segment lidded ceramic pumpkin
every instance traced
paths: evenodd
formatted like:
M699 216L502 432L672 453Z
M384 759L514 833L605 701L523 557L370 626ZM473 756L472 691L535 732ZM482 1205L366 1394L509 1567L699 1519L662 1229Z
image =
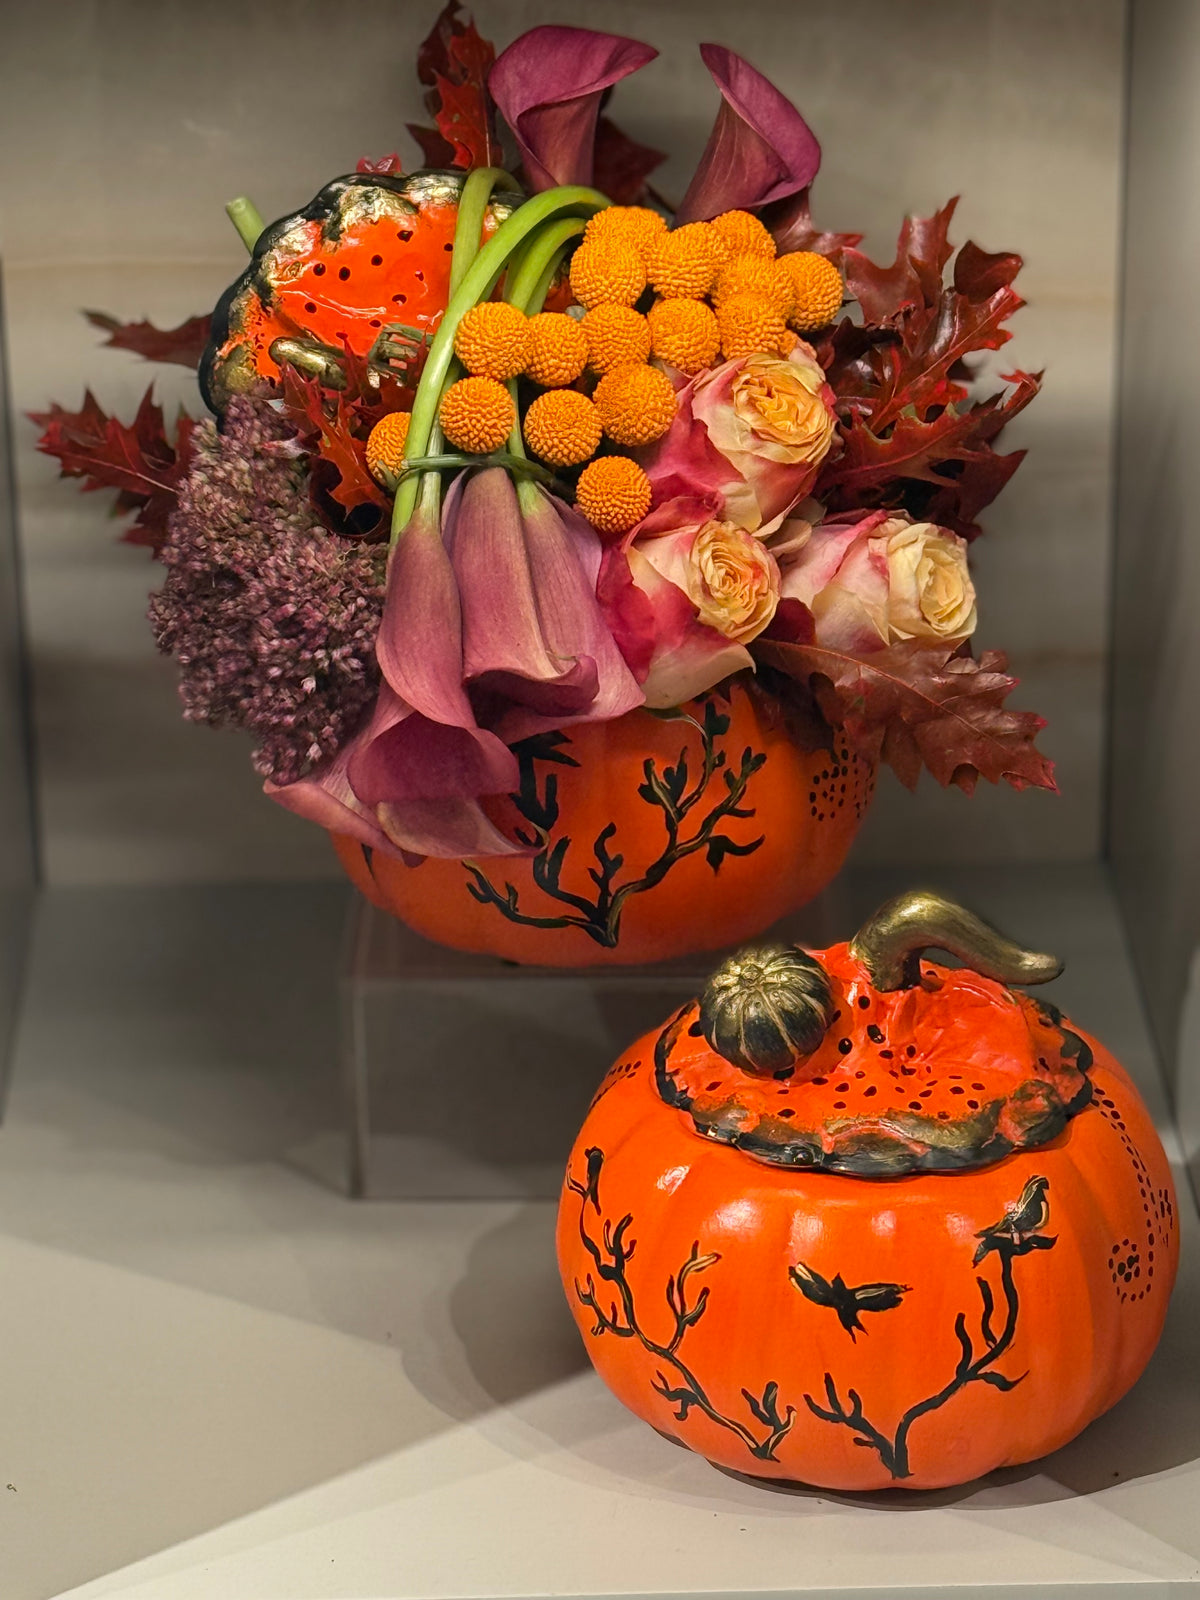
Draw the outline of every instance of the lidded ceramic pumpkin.
M815 952L780 947L740 954L716 972L702 996L632 1047L607 1074L570 1158L558 1221L558 1257L565 1288L593 1364L619 1399L662 1433L739 1473L847 1490L945 1487L1055 1451L1116 1402L1139 1377L1160 1335L1178 1258L1173 1181L1161 1144L1138 1093L1114 1057L1049 1004L1017 989L1058 976L1059 962L1011 944L959 906L921 892L887 903L850 943ZM922 958L926 948L948 951L966 964L954 969Z

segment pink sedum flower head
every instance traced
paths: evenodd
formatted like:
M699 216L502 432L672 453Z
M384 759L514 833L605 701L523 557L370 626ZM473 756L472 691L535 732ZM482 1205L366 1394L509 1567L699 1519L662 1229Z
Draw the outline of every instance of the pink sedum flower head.
M770 625L780 595L780 571L774 556L759 538L738 525L703 515L703 503L679 501L654 511L623 544L608 551L601 593L610 606L610 622L641 682L646 705L658 709L675 706L708 690L732 674L754 666L747 645Z
M786 358L764 352L728 362L696 376L681 389L673 425L644 463L658 502L696 493L712 497L724 518L752 532L766 530L809 494L821 465L837 438L832 393L811 347L800 342Z
M915 523L905 515L876 512L864 517L849 516L832 519L806 531L808 525L785 523L776 538L782 570L780 624L787 628L788 601L800 602L812 614L816 640L830 648L862 653L914 638L946 643L968 639L976 627L976 594L968 569L966 540L931 523Z

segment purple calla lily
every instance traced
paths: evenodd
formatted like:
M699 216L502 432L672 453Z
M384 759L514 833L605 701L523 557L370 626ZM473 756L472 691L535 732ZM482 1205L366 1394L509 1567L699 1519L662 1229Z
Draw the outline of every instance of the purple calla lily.
M797 193L810 184L820 165L821 151L818 141L792 103L761 74L738 54L716 44L701 44L700 53L722 96L722 104L705 150L676 216L679 223L710 219L730 209L754 209Z
M489 75L487 87L518 142L528 187L535 192L566 184L586 184L592 182L596 129L602 97L610 87L654 59L658 51L639 41L585 29L544 24L523 34L499 56Z

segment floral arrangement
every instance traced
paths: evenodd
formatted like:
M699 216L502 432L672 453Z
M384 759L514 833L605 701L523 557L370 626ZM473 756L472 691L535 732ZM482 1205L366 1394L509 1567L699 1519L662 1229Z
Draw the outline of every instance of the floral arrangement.
M968 561L980 514L1017 469L1022 453L996 453L997 434L1038 393L1039 377L1016 371L998 394L974 397L968 357L1006 342L1020 257L948 242L954 207L903 224L894 263L873 264L852 234L819 231L808 203L821 149L798 111L748 63L722 46L700 46L721 99L712 134L688 191L672 206L650 183L661 156L625 137L605 113L612 87L655 57L649 45L588 30L539 26L495 54L450 0L417 62L435 126L415 129L428 170L406 176L397 156L366 162L270 229L245 199L229 207L252 259L213 313L167 332L90 313L116 348L196 367L216 421L181 417L169 433L149 391L129 426L86 397L81 411L39 414L40 446L89 489L115 489L130 541L150 546L167 575L149 610L157 642L178 663L185 717L249 730L268 795L293 810L398 859L532 854L537 842L504 826L491 799L518 789L520 741L645 708L663 713L740 680L774 703L802 739L888 763L912 787L922 769L969 792L978 778L1053 788L1050 765L1033 744L1042 719L1003 704L1014 683L999 652L972 653L977 604Z

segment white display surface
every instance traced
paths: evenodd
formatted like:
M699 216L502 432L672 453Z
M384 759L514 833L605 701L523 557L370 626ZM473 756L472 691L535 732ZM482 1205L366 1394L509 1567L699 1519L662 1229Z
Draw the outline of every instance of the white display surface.
M302 888L183 892L101 891L52 894L43 911L0 1168L0 1600L448 1600L452 1597L926 1593L961 1587L976 1597L1200 1593L1200 1284L1194 1206L1182 1191L1184 1270L1162 1347L1134 1394L1054 1458L956 1491L859 1497L761 1488L719 1473L630 1418L590 1372L557 1283L551 1248L553 1206L543 1201L351 1203L309 1173L336 1130L333 981L341 895ZM1054 998L1121 1055L1156 1105L1161 1102L1116 920L1098 868L1046 867L958 874L943 886L1071 960Z

